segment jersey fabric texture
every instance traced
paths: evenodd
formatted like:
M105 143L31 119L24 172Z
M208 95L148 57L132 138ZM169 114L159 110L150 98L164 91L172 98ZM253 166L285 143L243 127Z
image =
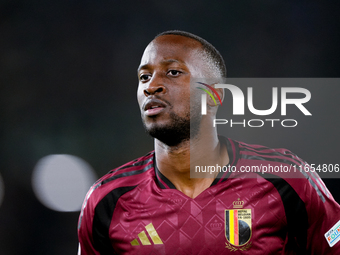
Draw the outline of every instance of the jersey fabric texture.
M78 254L84 255L97 254L198 254L206 255L217 254L340 254L340 242L331 247L324 236L340 219L340 208L316 173L306 172L298 172L299 178L285 178L284 174L220 172L210 187L193 199L180 192L157 168L154 151L146 155L111 171L96 182L90 189L84 201L78 224L79 249ZM243 166L258 166L270 163L273 166L303 166L307 163L286 149L272 149L258 145L250 145L220 136L220 141L226 144L229 156L229 166L234 166L239 169Z

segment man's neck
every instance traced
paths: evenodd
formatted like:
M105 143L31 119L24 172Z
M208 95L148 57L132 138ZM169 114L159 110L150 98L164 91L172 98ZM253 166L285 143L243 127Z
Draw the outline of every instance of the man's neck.
M177 146L169 147L155 138L155 149L157 165L162 174L172 182L176 188L189 197L194 198L197 196L210 186L214 180L217 174L204 173L198 178L190 178L190 166L194 172L195 166L214 166L217 164L221 166L228 164L229 160L227 150L225 145L220 143L218 139L217 135L214 131L211 135L198 136L194 139L184 141Z

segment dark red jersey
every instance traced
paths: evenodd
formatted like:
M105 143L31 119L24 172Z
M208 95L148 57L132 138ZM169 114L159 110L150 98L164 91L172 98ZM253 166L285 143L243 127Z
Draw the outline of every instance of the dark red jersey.
M316 173L298 171L293 178L285 178L285 173L259 172L245 172L240 169L253 166L292 167L298 168L307 164L286 149L271 149L263 146L251 145L229 139L221 138L221 142L226 143L230 160L229 166L238 169L238 172L221 171L210 187L193 199L180 192L155 166L155 153L153 152L111 171L92 186L85 199L78 224L79 246L79 255L98 254L200 254L204 255L217 254L340 254L340 214L340 208Z

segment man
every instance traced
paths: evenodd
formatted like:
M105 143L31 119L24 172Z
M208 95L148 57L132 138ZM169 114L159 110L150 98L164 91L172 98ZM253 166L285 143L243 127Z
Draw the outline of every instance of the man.
M224 61L216 49L206 41L190 33L179 31L168 31L157 36L145 49L138 71L139 85L137 94L143 122L146 129L155 139L155 150L110 172L95 183L86 196L78 223L79 247L79 254L296 254L340 254L337 231L340 227L340 207L333 199L319 177L315 173L299 172L297 178L286 178L281 174L264 174L221 171L212 175L206 172L199 178L190 178L190 170L194 166L227 166L240 170L243 166L266 164L301 167L307 167L306 163L286 149L273 150L263 146L247 144L218 136L216 129L212 124L218 105L208 98L207 115L200 115L200 90L195 87L210 88L217 98L223 99L223 89L213 89L213 84L221 83L226 75ZM194 78L205 78L211 81L210 85L204 83L190 84Z

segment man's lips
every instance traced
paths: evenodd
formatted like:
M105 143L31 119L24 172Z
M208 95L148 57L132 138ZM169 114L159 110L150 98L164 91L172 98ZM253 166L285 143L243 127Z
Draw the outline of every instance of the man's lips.
M157 99L148 99L143 105L143 110L145 111L145 115L148 116L153 116L158 114L162 111L163 111L166 106L167 106L166 103L161 100Z

